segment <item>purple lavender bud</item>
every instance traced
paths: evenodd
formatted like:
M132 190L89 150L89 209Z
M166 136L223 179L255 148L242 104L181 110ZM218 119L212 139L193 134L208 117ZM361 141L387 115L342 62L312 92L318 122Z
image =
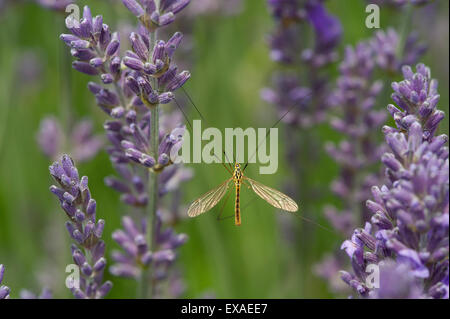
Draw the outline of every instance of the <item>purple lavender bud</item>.
M103 59L98 57L94 58L92 58L89 62L89 63L92 67L97 68L103 65Z
M167 92L163 93L158 96L158 100L160 104L166 104L171 102L174 98L174 94L171 92Z
M99 40L101 48L103 51L106 50L107 47L111 41L111 33L108 25L104 24L102 26L102 31L101 29Z
M110 113L111 117L118 119L123 117L125 114L125 108L121 106L119 106L114 108L113 108Z
M158 20L158 24L159 26L163 26L167 25L171 23L175 20L175 16L171 11L160 16Z
M88 49L90 47L90 43L89 41L81 40L75 40L70 43L71 47L75 48L76 49L82 50L83 49Z
M101 258L94 264L93 269L95 272L99 272L104 270L106 266L106 259L102 257L103 258Z
M108 73L105 73L101 75L101 79L104 84L111 84L114 80L114 79L112 75Z
M104 181L107 186L110 187L119 192L125 193L129 193L130 192L130 188L124 183L119 180L119 179L112 177L106 177Z
M134 0L122 0L123 3L131 13L137 17L140 17L145 14L144 10L138 2Z
M141 94L140 88L137 81L134 77L128 76L125 81L126 85L136 94L139 95Z
M89 82L88 85L88 89L94 94L96 94L100 92L101 89L102 91L102 86L97 83L93 82Z
M77 61L74 61L72 64L73 68L82 73L89 75L97 75L98 73L97 69L91 66L89 63Z
M99 219L96 226L95 227L94 234L97 238L101 238L102 236L105 225L105 221L103 219Z
M130 41L134 51L139 57L141 60L146 61L149 57L149 53L148 49L146 45L139 35L133 32L132 32L130 36Z
M152 57L154 63L156 64L157 60L161 60L162 61L164 60L165 48L165 42L161 40L161 41L158 42L154 49Z
M181 42L183 35L181 32L176 32L167 42L165 46L165 51L169 57L170 58L172 57L175 51L178 47Z
M150 95L153 91L151 85L145 78L140 76L140 77L137 78L137 82L143 93L144 91L145 95Z
M92 19L88 19L82 18L80 21L80 31L84 38L90 38L93 31L92 24Z
M65 42L68 46L71 46L71 43L77 41L81 40L81 39L74 35L70 34L61 34L60 37L61 40Z
M156 262L160 263L171 262L175 259L175 255L173 251L170 249L165 249L167 250L163 250L153 253L153 260Z
M86 262L81 266L81 271L85 276L90 277L92 274L93 270L91 266Z
M164 11L168 11L173 13L174 14L178 13L180 11L186 7L190 2L190 0L177 0L173 1L164 1L162 7Z
M123 63L128 67L134 70L140 71L141 70L144 68L144 64L139 60L134 58L129 57L125 57L123 60Z
M103 18L101 15L97 15L93 20L93 33L97 39L101 36L100 35L103 25Z
M118 56L115 56L115 57L111 59L110 66L110 73L114 75L114 74L118 74L120 70L121 60Z
M185 82L190 78L191 74L187 71L184 71L182 72L176 76L167 84L166 89L167 90L172 92L184 85Z
M143 71L147 74L152 75L156 73L157 71L156 65L152 64L147 62L147 63L144 64L144 66Z
M78 249L74 251L72 255L74 262L79 266L81 266L86 263L86 259L82 252Z
M107 56L112 56L118 51L120 44L121 43L117 40L112 40L108 45L105 52Z
M164 153L162 155L161 153L159 157L158 158L158 163L163 166L168 164L170 159L169 155L168 155Z

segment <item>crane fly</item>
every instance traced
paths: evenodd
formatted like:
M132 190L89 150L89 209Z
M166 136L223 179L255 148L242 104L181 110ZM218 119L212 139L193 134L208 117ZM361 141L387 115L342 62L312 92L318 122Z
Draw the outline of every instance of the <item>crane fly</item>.
M288 196L272 188L262 184L254 180L244 176L240 163L235 163L233 171L231 164L230 169L223 165L232 176L227 180L215 188L209 191L193 202L188 209L188 217L195 217L210 210L217 205L227 192L230 184L233 181L235 188L235 225L241 225L240 202L240 194L241 186L245 185L251 189L260 197L273 206L280 209L290 212L295 212L298 210L298 206L296 202Z

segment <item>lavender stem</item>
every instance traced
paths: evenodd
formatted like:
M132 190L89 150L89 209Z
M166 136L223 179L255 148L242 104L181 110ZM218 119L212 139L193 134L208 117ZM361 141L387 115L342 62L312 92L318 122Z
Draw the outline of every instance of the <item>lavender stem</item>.
M155 233L156 217L158 201L158 196L159 192L158 187L158 173L149 169L148 178L148 187L149 209L147 221L147 225L150 247L149 246L150 251L154 251L155 245ZM157 160L159 156L158 152L159 146L159 103L150 108L151 113L150 120L150 155ZM155 288L153 282L153 276L152 267L150 267L146 270L143 270L141 276L141 296L144 300L148 294L149 289L150 291L150 296L153 297ZM156 46L158 33L157 28L152 32L150 32L150 47L155 48ZM157 90L158 81L155 77L152 81L152 86ZM155 0L156 11L159 11L160 1Z

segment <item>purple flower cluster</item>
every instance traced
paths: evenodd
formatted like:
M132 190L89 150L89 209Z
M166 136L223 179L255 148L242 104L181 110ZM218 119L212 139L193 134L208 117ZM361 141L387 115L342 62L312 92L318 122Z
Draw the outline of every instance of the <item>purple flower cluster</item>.
M107 135L112 145L107 150L115 168L121 178L110 176L105 179L106 185L121 193L121 198L124 203L133 206L146 206L148 202L147 189L146 181L137 173L134 173L129 166L130 163L135 163L159 172L159 196L164 195L167 191L169 183L175 186L190 177L182 168L172 165L171 158L171 152L176 152L182 146L182 137L184 133L184 127L176 127L169 133L165 135L160 130L160 140L158 161L149 154L150 147L149 142L146 137L149 133L148 116L143 118L140 122L136 122L136 114L133 110L126 115L127 123L116 120L108 121L105 124Z
M3 264L0 264L0 300L3 299L9 299L10 288L2 284L4 278L5 268Z
M376 137L371 133L378 130L385 121L386 115L381 111L374 110L375 101L383 86L381 81L373 80L373 73L376 66L374 60L374 51L369 41L358 43L355 48L348 46L345 51L345 56L339 67L340 75L337 80L337 87L330 97L330 102L336 115L331 117L330 124L337 131L344 134L345 138L337 145L330 142L326 144L326 150L340 166L340 174L332 183L331 187L334 193L344 200L347 206L339 213L335 207L327 207L325 214L335 228L345 234L349 233L358 222L354 209L362 210L363 202L368 196L370 185L377 183L377 176L373 174L366 175L366 179L362 180L358 177L368 172L373 165L377 163L382 152L382 147L378 146Z
M69 234L76 243L71 246L72 256L75 263L80 269L81 275L79 287L75 286L71 288L72 292L76 298L102 298L107 295L112 287L112 283L108 281L103 283L103 275L106 264L106 259L104 258L105 248L105 244L101 239L105 223L103 219L96 220L96 201L92 198L88 186L88 180L87 176L79 177L78 171L70 157L64 154L60 161L52 164L49 169L52 176L59 186L52 185L49 190L58 197L61 206L69 219L66 225Z
M399 48L400 38L397 32L394 29L390 28L385 32L381 30L375 33L374 37L371 39L370 44L375 55L375 60L379 68L388 72L397 73L403 65L410 65L416 63L425 52L427 50L427 46L419 42L417 34L411 33L406 39L403 48ZM398 50L401 50L401 56L399 57Z
M328 205L325 209L325 215L332 225L345 236L349 236L356 226L370 219L370 212L365 205L365 201L370 195L371 186L379 183L382 178L381 173L378 169L379 159L385 149L385 144L379 144L379 137L372 133L379 131L386 118L386 113L375 109L375 102L383 87L383 81L375 78L377 73L392 74L407 60L412 59L417 60L424 51L424 46L417 44L417 40L414 36L410 36L405 44L404 57L399 57L397 53L399 44L397 33L392 29L385 31L377 31L371 39L359 43L354 47L346 46L344 58L339 67L340 75L337 79L336 88L329 97L330 110L335 114L330 117L330 124L333 129L344 135L344 139L338 144L329 142L325 145L327 153L340 165L340 171L338 177L334 179L331 185L332 191L345 203L341 209ZM346 262L337 254L333 263L323 260L329 265L341 264L341 269ZM325 264L316 266L321 270L318 275L333 274L335 269L324 271ZM329 279L334 277L324 277Z
M52 160L56 160L58 158L64 153L70 153L75 162L84 162L89 160L97 154L103 146L103 139L98 135L93 135L93 125L91 121L86 119L79 122L74 126L69 136L66 137L61 126L59 121L54 116L48 116L41 121L37 139L40 147L44 154ZM70 151L66 150L70 147Z
M437 82L430 77L430 70L422 64L418 64L414 74L409 66L403 67L404 81L392 84L394 91L393 98L398 107L389 104L389 110L396 122L396 128L385 126L383 130L389 149L382 157L382 161L385 166L388 183L380 188L376 186L372 187L373 200L368 200L366 204L372 215L370 220L363 229L359 228L354 231L351 240L346 240L341 246L351 258L353 274L342 271L342 279L364 297L400 298L415 297L448 298L449 286L449 159L449 149L445 145L448 139L447 135L435 135L436 129L444 114L435 108L440 96L437 93ZM380 286L374 288L366 282L367 276L366 267L371 264L380 265Z
M272 60L288 67L288 70L275 75L273 79L273 88L266 88L262 90L261 95L262 99L269 103L274 104L281 115L285 114L288 109L295 107L282 121L300 127L309 127L315 123L323 121L325 117L327 91L327 78L320 74L323 68L336 60L337 56L334 50L339 42L342 33L341 26L337 18L328 13L321 1L315 0L310 0L303 2L296 0L269 0L268 4L276 24L276 29L269 38ZM315 44L313 48L304 48L306 33L308 26L314 31ZM304 70L310 82L307 86L302 86L298 74L300 70Z
M116 264L110 268L111 273L117 276L139 279L142 271L149 267L153 267L153 282L159 282L168 277L168 270L175 260L176 256L176 248L185 243L187 239L186 234L177 234L170 228L162 228L161 214L157 212L157 221L155 231L155 238L156 244L152 252L146 242L147 234L147 227L145 219L139 224L135 223L131 217L125 215L122 219L123 230L117 230L112 234L113 238L121 247L124 251L114 251L112 257Z
M152 0L122 0L123 4L127 7L130 12L136 16L147 29L152 31L160 27L165 26L175 21L175 15L182 10L189 4L190 0L162 0L158 1Z
M78 71L91 75L101 74L101 79L104 85L114 84L114 91L94 82L89 82L88 88L96 96L97 104L108 114L115 119L104 123L108 138L113 145L108 150L111 156L111 161L117 165L133 162L158 171L170 164L169 154L173 147L179 148L182 143L178 143L183 132L182 128L165 134L160 132L160 142L158 158L154 158L153 149L150 156L150 114L149 109L156 105L169 103L174 97L173 92L184 84L190 76L189 72L185 71L178 73L177 66L171 63L172 57L182 38L181 33L177 32L166 42L158 40L154 47L150 47L150 35L143 25L138 28L138 33L132 32L130 36L131 45L133 50L126 51L123 60L119 56L119 49L120 43L117 33L111 34L107 25L102 23L102 16L92 18L89 8L85 6L83 18L77 27L73 27L74 21L65 21L73 34L64 34L60 36L71 48L71 54L79 59L72 64ZM133 1L124 1L129 9L141 6ZM125 65L126 69L121 69L121 64ZM121 176L124 170L119 170Z
M178 68L173 62L174 54L184 36L178 31L166 41L158 40L158 29L174 21L175 15L188 5L189 0L143 1L123 0L124 5L137 17L140 24L129 36L131 48L124 51L124 57L120 55L121 42L117 33L111 33L101 16L93 17L88 7L84 7L83 18L78 22L69 19L65 21L72 34L62 34L61 38L71 49L71 54L78 59L73 63L73 67L83 73L93 76L100 76L102 84L89 81L88 88L95 96L98 104L112 119L105 122L104 126L107 137L111 144L107 149L111 161L119 176L110 176L104 179L107 185L121 193L121 200L129 206L142 208L141 212L147 213L148 231L139 230L149 235L144 236L149 255L157 254L158 247L153 247L156 235L154 216L159 209L159 197L174 189L184 180L190 178L190 174L179 165L173 163L171 154L176 154L182 145L182 138L186 128L182 124L171 123L170 129L159 124L171 116L160 111L160 106L171 102L174 98L174 92L190 78L190 73L186 71L179 72ZM147 289L143 288L143 297ZM118 274L112 267L113 274ZM145 270L149 264L143 265Z

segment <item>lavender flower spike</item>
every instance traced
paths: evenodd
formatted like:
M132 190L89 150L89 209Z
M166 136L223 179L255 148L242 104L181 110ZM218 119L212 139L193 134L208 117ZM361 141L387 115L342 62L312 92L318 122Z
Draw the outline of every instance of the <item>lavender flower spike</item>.
M153 0L149 1L139 0L141 1L133 0L122 0L123 3L131 13L137 17L146 28L150 30L154 30L159 27L167 25L171 23L175 20L175 14L179 12L185 8L190 2L190 0L160 0L158 6Z
M0 300L3 299L9 299L10 288L4 285L1 285L4 277L5 268L3 264L0 264Z
M395 120L398 128L384 127L385 138L390 150L383 155L382 161L386 167L386 175L390 184L372 188L373 200L368 200L366 204L372 215L371 222L366 224L365 229L355 229L351 240L345 241L342 246L351 259L354 274L342 271L342 279L364 297L383 298L449 298L449 153L447 145L448 137L444 135L435 135L438 123L442 118L433 114L442 114L436 108L436 104L425 102L437 99L436 82L430 78L430 70L422 64L416 66L417 73L413 74L410 67L404 67L405 81L393 85L395 101L403 103L402 110L393 111L392 104L388 108ZM380 265L380 288L374 288L366 282L366 267L370 264ZM433 125L427 125L434 116Z
M122 277L138 279L143 271L149 267L153 268L153 279L156 284L169 275L169 269L173 264L176 258L176 249L185 243L187 239L186 234L177 234L170 228L162 229L161 213L158 211L156 216L157 220L155 229L156 233L155 236L156 246L154 251L150 251L150 246L147 242L148 237L145 219L140 223L135 223L131 217L125 215L122 219L123 230L117 230L113 233L112 237L121 247L123 251L113 251L113 258L116 264L111 267L110 271L113 275Z
M91 194L88 186L88 178L84 175L80 180L78 171L69 155L63 155L59 161L50 166L50 173L59 185L59 186L52 185L49 190L58 197L62 208L70 220L65 224L69 234L75 242L71 247L73 260L81 271L80 286L71 288L72 292L76 298L85 299L102 298L106 296L112 287L112 283L108 281L103 283L103 275L106 264L106 259L104 258L105 244L101 239L105 222L102 219L96 220L96 201L91 198Z

